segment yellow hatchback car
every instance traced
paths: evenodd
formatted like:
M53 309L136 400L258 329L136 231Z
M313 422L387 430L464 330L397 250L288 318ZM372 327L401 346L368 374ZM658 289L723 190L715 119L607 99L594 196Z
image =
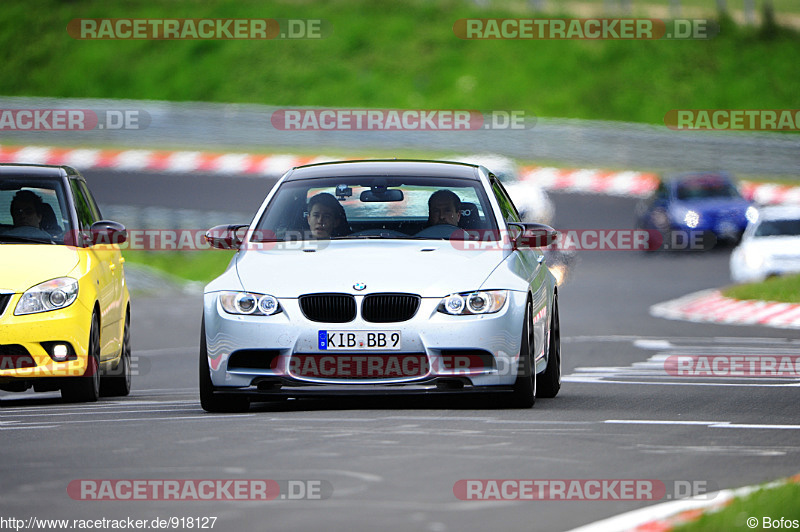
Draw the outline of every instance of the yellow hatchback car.
M0 164L0 390L9 391L52 391L59 390L66 401L96 401L100 395L123 396L129 393L131 384L130 303L119 245L128 238L123 225L103 219L83 177L71 167L16 164Z

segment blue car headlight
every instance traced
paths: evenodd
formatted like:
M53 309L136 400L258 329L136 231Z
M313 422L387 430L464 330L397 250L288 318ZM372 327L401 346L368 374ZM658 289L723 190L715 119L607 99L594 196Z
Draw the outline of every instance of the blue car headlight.
M270 295L246 292L222 292L219 296L220 304L224 311L230 314L243 315L259 315L268 316L281 312L281 307L276 297Z
M447 314L454 315L470 315L495 313L502 309L509 293L505 290L492 290L490 291L481 291L452 294L444 298L437 307L437 311Z
M686 226L692 229L696 228L699 225L701 218L699 213L693 210L688 210L685 214L683 220Z
M63 277L44 282L32 287L25 292L20 299L15 308L14 315L24 315L44 312L61 309L69 306L77 299L79 287L78 281L70 277Z

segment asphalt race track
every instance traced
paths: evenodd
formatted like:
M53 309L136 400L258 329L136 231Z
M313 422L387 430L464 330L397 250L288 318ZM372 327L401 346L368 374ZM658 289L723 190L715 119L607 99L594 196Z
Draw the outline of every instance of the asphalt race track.
M461 479L652 479L665 483L665 500L674 494L675 481L692 482L708 491L757 483L797 473L800 456L797 378L670 377L664 370L663 357L676 354L800 354L799 334L788 330L686 323L649 317L649 305L728 282L728 250L687 254L589 250L580 252L578 264L560 292L560 300L565 382L557 399L539 399L532 410L485 409L479 400L372 399L295 401L255 405L248 414L214 415L201 411L197 390L197 356L201 305L199 296L141 298L133 300L134 392L127 398L84 405L63 405L58 394L0 394L0 439L4 453L0 505L5 516L67 519L216 517L213 530L232 531L292 530L473 531L560 531L654 503L647 500L461 501L452 488ZM220 501L74 501L66 489L71 481L82 479L255 479L321 481L322 500ZM86 172L100 203L144 202L155 197L160 206L253 212L271 183L264 179ZM634 199L555 194L558 229L631 229Z

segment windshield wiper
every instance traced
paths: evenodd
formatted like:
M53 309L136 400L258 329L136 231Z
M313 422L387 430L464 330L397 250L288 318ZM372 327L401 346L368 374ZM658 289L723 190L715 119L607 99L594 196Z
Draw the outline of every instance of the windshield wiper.
M405 238L389 233L377 233L379 234L359 235L351 235L343 236L331 237L331 240L336 240L359 239L396 239Z

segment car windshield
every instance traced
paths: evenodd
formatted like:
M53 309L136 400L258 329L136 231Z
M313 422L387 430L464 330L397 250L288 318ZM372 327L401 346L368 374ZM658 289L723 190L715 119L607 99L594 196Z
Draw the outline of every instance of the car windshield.
M689 200L719 198L740 198L741 196L735 186L727 180L717 177L698 177L681 182L677 188L677 198L680 200Z
M357 176L320 178L284 182L276 192L255 228L253 240L291 241L295 240L381 238L390 239L435 239L468 238L466 231L484 230L488 233L496 233L497 226L487 197L480 182L456 178L424 177Z
M53 244L64 244L64 235L71 231L71 226L68 206L61 181L53 179L29 178L17 178L6 176L0 176L0 244L30 243Z
M778 220L763 220L755 230L754 236L758 237L779 236L800 236L800 220L796 219L782 219Z

